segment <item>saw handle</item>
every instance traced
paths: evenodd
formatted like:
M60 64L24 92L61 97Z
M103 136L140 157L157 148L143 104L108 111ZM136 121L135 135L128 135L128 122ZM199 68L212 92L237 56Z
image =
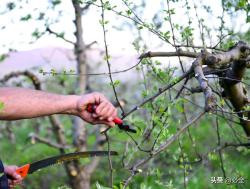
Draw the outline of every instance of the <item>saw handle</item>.
M87 107L87 111L90 113L95 113L95 111L97 107L97 105L93 104L88 104ZM119 125L123 124L123 122L120 118L116 117L115 117L113 121L115 124Z
M27 176L30 166L30 164L27 164L23 165L24 166L18 168L16 171L17 175L18 174L23 178L25 178Z
M21 176L23 178L25 178L27 176L30 166L30 164L26 164L22 166L18 168L17 168L15 172ZM14 180L14 178L10 175L7 174L7 178L11 180Z

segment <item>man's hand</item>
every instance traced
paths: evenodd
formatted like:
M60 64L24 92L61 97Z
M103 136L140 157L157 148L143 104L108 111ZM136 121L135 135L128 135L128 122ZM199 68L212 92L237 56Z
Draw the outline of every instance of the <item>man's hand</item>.
M114 119L117 115L117 111L113 105L104 97L104 95L95 92L95 93L86 94L79 99L77 103L78 115L80 117L87 122L91 123L92 124L105 124L111 127L112 127L116 124L113 121ZM94 113L89 113L86 109L88 104L93 104L97 105L96 112Z
M22 177L18 174L16 173L16 169L19 167L12 165L10 166L4 166L4 171L7 176L11 178L12 179L8 179L9 186L11 189L15 187L17 185L21 184L22 180Z

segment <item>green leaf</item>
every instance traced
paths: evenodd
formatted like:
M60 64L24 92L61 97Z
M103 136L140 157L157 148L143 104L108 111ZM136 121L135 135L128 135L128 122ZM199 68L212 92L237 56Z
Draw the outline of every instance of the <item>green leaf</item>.
M8 10L13 10L16 6L14 2L9 2L9 4L8 2L6 6Z
M105 54L104 59L106 61L107 61L111 59L111 56L110 55L106 56Z
M112 188L101 186L97 181L96 185L97 189L110 189Z
M71 69L70 70L69 72L72 73L70 74L75 73L75 70Z
M220 105L223 106L225 105L225 100L223 99L220 100Z
M0 55L0 62L4 61L8 56L8 54L4 54Z
M168 40L170 37L170 31L165 32L163 33L163 37Z
M131 10L126 10L127 15L129 16L133 13L132 12Z
M142 30L143 28L143 26L138 26L138 30Z
M40 11L38 18L36 19L40 20L43 20L45 16L45 13L41 12Z
M0 110L1 112L4 108L4 103L2 102L0 102Z
M184 111L184 109L182 105L183 104L177 103L176 106L177 111L181 113L185 112Z
M238 7L241 8L245 8L246 4L246 0L240 0L238 3Z
M33 31L31 35L33 35L31 36L37 39L41 36L41 34L38 29L35 29L35 31Z
M41 67L41 69L39 69L39 73L44 73L44 71Z
M116 87L120 85L120 80L115 80L113 83L114 87Z
M99 20L99 23L103 26L108 24L110 22L108 21Z
M0 112L3 111L4 107L4 103L2 102L0 102Z
M51 75L54 76L57 74L56 70L55 69L51 69L50 72Z
M52 0L52 2L51 2L53 6L59 5L61 2L61 0Z
M64 38L65 32L62 32L58 34L59 39L60 38Z
M31 14L29 14L25 16L20 18L21 21L27 21L31 19L32 18Z

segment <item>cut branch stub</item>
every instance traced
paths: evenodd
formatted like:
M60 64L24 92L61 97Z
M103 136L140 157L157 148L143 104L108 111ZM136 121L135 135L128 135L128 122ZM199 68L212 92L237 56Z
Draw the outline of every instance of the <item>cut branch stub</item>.
M205 58L204 56L204 60L203 64L206 65L210 66L208 67L219 68L224 67L231 64L234 61L241 59L245 59L249 56L250 52L250 48L245 42L239 41L236 45L230 48L229 51L217 54L207 54Z

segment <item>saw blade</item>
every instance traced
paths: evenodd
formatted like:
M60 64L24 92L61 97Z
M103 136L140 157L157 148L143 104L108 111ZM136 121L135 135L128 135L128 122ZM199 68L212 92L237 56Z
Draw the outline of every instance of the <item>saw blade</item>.
M55 156L38 161L30 164L29 171L28 169L28 174L32 174L34 172L38 170L55 164L59 164L70 161L76 160L81 158L85 158L99 156L108 156L109 154L113 156L113 155L117 155L119 154L115 151L88 151L86 152L79 152L64 154L56 156Z

